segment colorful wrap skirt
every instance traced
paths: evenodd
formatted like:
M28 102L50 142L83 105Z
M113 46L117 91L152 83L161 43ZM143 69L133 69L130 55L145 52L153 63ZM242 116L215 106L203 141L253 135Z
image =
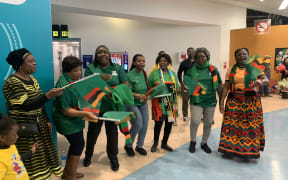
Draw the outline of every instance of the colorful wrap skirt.
M265 141L265 137L263 121L263 114L261 100L259 94L255 92L234 91L229 93L228 97L226 102L221 131L221 133L218 151L225 154L234 156L242 158L260 158L260 151L264 151Z

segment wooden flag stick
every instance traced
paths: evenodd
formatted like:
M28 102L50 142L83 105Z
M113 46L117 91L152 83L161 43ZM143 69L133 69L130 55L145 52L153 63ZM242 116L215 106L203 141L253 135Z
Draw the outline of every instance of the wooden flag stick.
M149 96L149 99L160 98L164 97L171 96L170 92L169 94L164 94L155 96L151 98Z
M94 122L98 122L98 119L100 120L103 120L116 122L120 122L120 119L115 119L109 118L97 117L99 118L97 119L90 119L86 116L82 119L84 120Z
M68 84L61 88L65 88L64 89L72 85L80 82L88 79L97 75L100 75L100 73L95 73L93 74L88 76L81 79L70 84Z

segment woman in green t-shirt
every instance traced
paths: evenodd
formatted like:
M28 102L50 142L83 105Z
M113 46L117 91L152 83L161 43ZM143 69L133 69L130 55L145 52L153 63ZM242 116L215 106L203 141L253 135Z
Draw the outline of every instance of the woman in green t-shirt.
M149 81L149 86L152 88L156 86L161 83L165 83L169 92L172 95L169 97L156 98L152 99L152 119L155 120L154 133L154 142L151 148L151 152L156 152L158 144L160 132L164 121L165 121L164 135L162 141L161 148L170 151L174 150L167 144L172 127L173 122L175 122L177 114L177 92L179 87L176 74L173 70L169 69L168 66L172 64L171 57L167 54L162 54L157 57L156 62L158 68L151 72L148 79Z
M98 119L93 113L79 110L78 103L78 94L74 88L67 88L63 91L63 95L59 96L54 100L53 109L53 118L57 130L60 134L64 135L70 144L63 176L67 179L73 179L80 178L85 175L77 172L77 167L85 144L83 135L83 131L85 124L83 117L86 116L92 119ZM68 56L63 59L62 64L63 74L58 80L56 84L56 88L60 88L72 82L80 79L81 74L82 64L81 60L76 57L72 56Z
M217 103L216 94L216 90L218 93L218 95L221 95L222 85L222 81L217 68L209 63L210 57L209 51L205 48L197 48L194 53L194 59L196 60L196 64L191 68L187 72L184 78L184 84L188 86L190 97L190 111L191 115L190 132L191 141L190 143L189 152L193 153L195 152L196 138L198 127L201 121L201 117L203 116L203 124L204 122L203 130L203 134L202 138L201 147L206 153L211 153L211 150L207 143L212 127L215 109ZM189 83L195 84L190 86Z
M134 98L134 105L127 105L126 107L126 111L136 112L137 119L131 121L132 127L130 131L132 140L134 143L134 139L138 133L137 145L135 149L138 153L142 155L146 155L148 153L147 152L143 147L148 125L149 114L148 109L147 98L146 94L148 90L148 80L147 75L144 69L145 67L145 60L144 56L140 54L136 54L133 58L132 65L130 69L130 72L127 74L131 90L132 90ZM127 145L126 144L125 149L129 156L130 153L128 153L133 151L127 149L132 149L132 144Z
M89 122L88 130L87 133L86 148L84 162L83 161L84 167L88 167L91 163L91 161L94 151L94 147L96 143L98 137L100 133L103 122L105 123L106 134L107 138L107 147L106 149L108 157L110 161L111 169L114 171L118 171L119 167L118 156L117 158L118 150L118 128L116 124L111 121L107 121L99 120L97 123L93 122ZM85 77L95 73L99 73L102 79L112 88L117 86L121 84L125 84L129 87L129 84L127 76L123 69L120 65L112 63L111 56L109 49L105 45L101 45L96 48L94 60L93 64L89 64L85 72ZM101 102L99 117L102 117L105 112L109 111L113 111L113 102L111 97L104 98ZM111 96L111 94L107 94L106 96ZM94 85L97 87L97 84Z

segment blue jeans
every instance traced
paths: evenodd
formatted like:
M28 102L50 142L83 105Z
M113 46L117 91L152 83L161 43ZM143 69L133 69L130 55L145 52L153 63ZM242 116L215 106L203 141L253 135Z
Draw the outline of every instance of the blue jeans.
M264 95L268 95L269 93L269 86L268 85L266 86L261 86L259 87L259 91L260 95L263 95L263 91L264 91Z
M135 120L131 120L131 123L132 127L130 131L132 141L132 145L128 145L128 147L133 145L134 140L137 134L138 134L138 138L136 147L141 148L143 147L146 134L148 125L149 114L148 109L148 104L146 103L143 105L129 105L125 106L126 111L129 112L135 112L137 117Z

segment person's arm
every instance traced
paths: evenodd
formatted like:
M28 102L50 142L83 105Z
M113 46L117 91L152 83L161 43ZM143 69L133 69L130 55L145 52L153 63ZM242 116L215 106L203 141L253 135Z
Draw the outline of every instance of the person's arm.
M223 86L221 77L217 68L215 66L216 74L217 72L218 84L217 92L219 99L220 102L222 96L222 92Z
M24 102L22 105L22 107L25 111L29 111L40 108L41 107L47 102L48 102L49 99L44 94L42 95L37 98L32 100L28 99L25 101Z
M182 78L182 74L184 70L183 65L183 61L182 61L179 67L177 74L178 79L181 84L183 83Z
M71 108L68 108L61 111L64 115L65 115L73 117L88 117L90 119L97 119L97 117L94 113L86 111L82 111Z
M219 109L221 113L224 113L224 101L229 91L229 85L230 87L229 82L229 80L226 80L223 88L222 89L221 97L219 101Z
M129 81L127 81L129 80L125 81L121 84L124 84L128 86L129 88Z
M217 93L219 97L219 100L221 100L223 87L222 83L219 83L217 90Z
M25 111L29 111L40 108L41 107L50 99L54 97L62 95L63 88L52 88L51 90L44 95L44 94L39 96L38 98L32 100L28 99L23 102L22 107Z
M179 84L177 80L177 76L175 72L173 70L173 75L175 79L176 83L175 81L176 85L175 89L177 94L180 94L181 92L181 87L180 89ZM182 80L182 79L181 78L181 80Z

